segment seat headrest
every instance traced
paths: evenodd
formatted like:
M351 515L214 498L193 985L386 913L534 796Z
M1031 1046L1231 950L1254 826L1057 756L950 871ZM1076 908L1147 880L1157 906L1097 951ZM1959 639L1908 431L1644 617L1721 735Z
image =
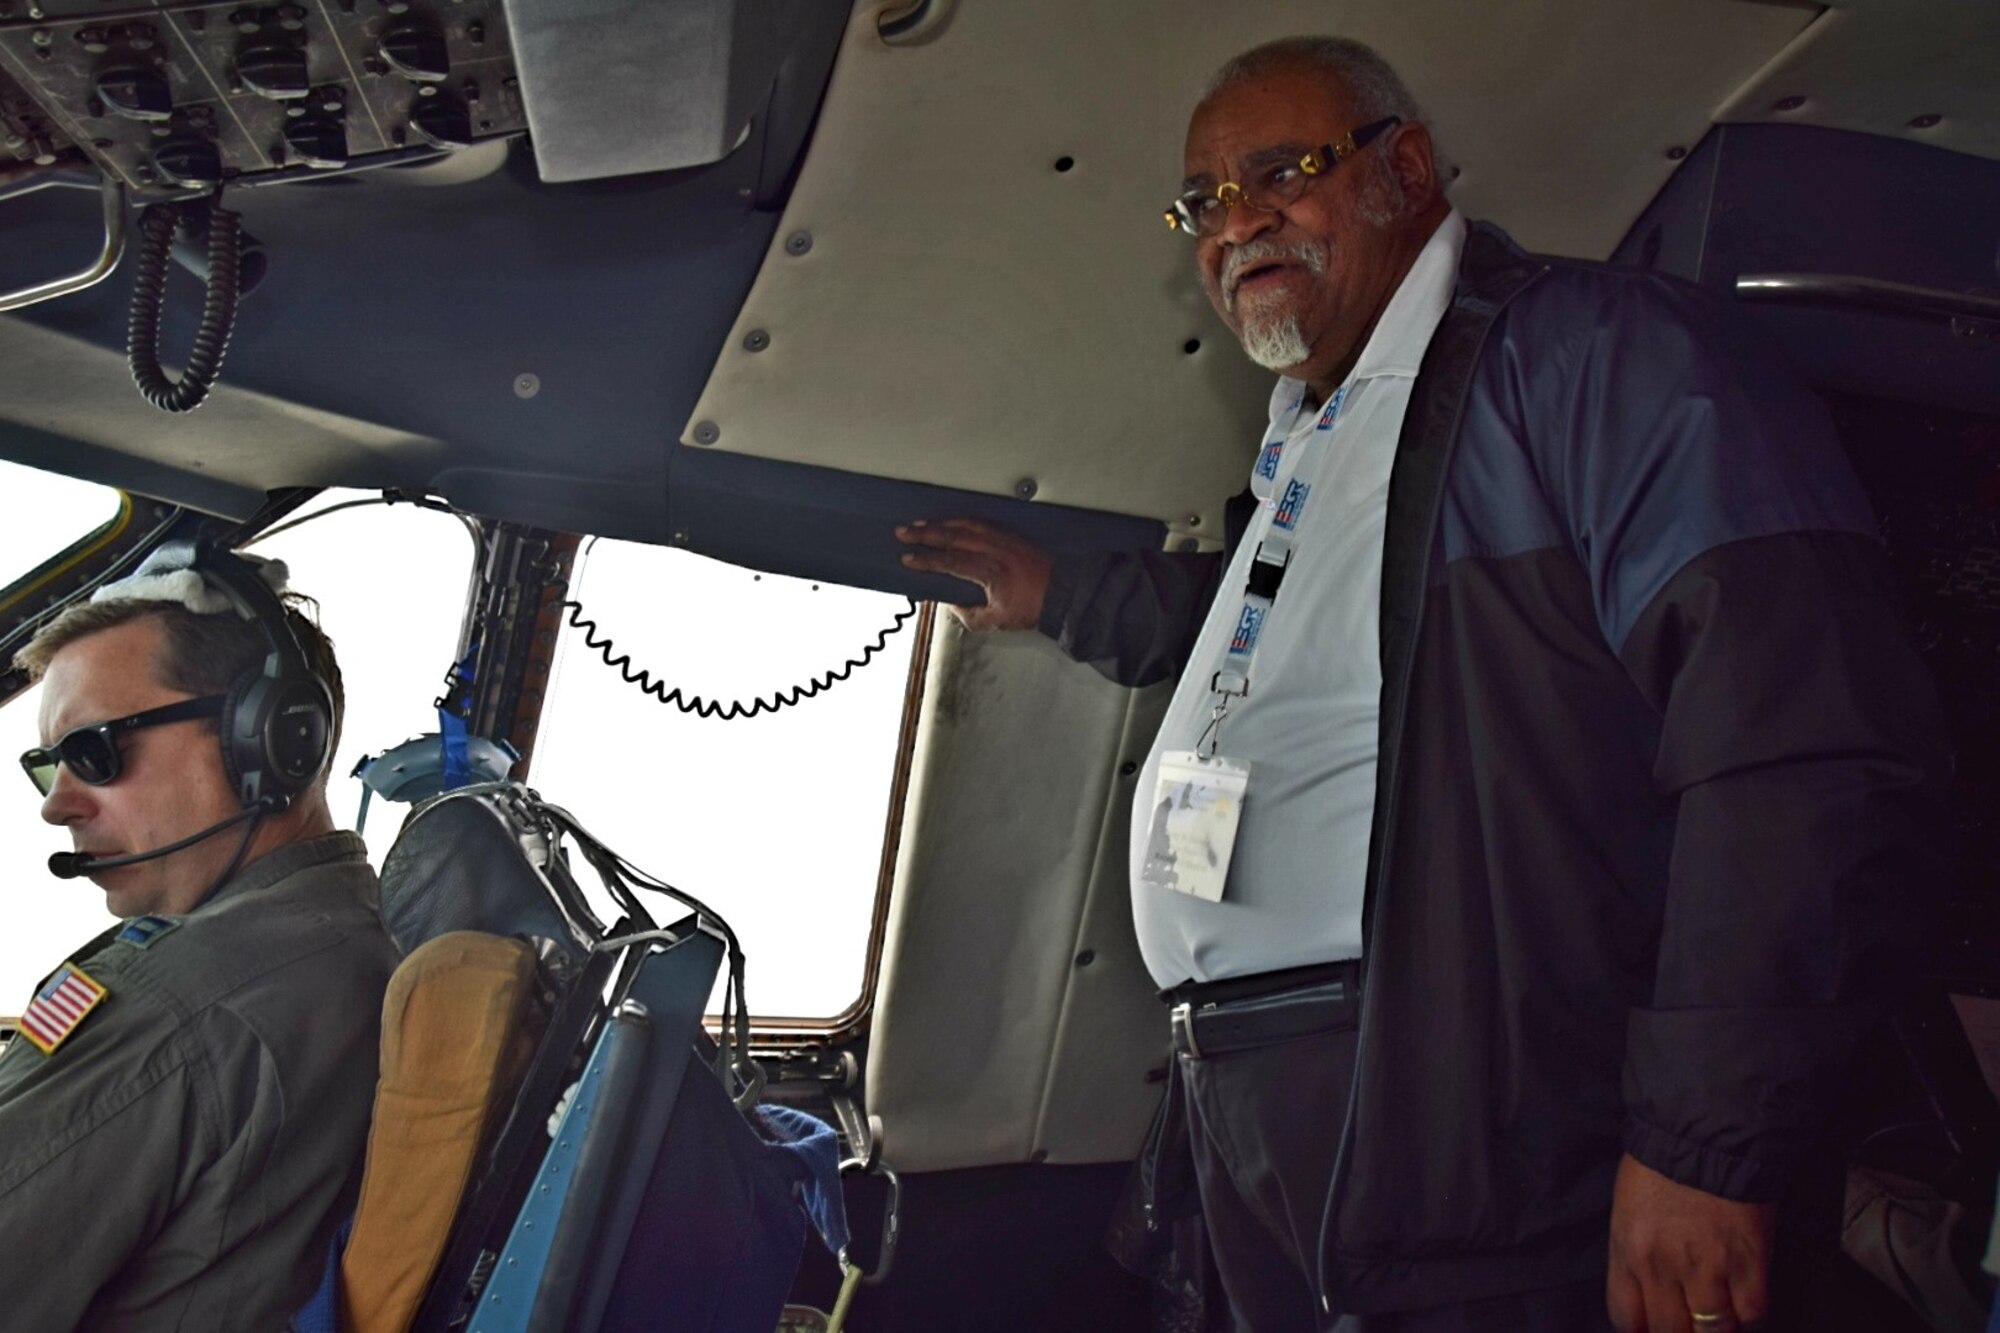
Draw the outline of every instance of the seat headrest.
M561 860L553 833L535 813L541 803L522 785L509 782L470 786L432 799L412 811L381 870L381 911L386 928L406 956L427 941L450 931L472 931L553 941L572 961L580 961L605 932Z

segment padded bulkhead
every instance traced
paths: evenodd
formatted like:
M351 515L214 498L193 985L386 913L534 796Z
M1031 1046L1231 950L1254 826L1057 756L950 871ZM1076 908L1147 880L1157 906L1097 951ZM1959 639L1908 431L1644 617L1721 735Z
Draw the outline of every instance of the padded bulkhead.
M1813 8L1722 0L1527 0L1502 6L1381 0L1280 0L1220 8L1209 1L931 0L949 13L909 46L884 42L877 20L902 4L857 3L806 161L756 280L681 438L688 445L1000 495L1032 493L1038 501L1162 520L1176 541L1220 532L1220 505L1240 488L1269 384L1217 322L1197 284L1187 242L1167 231L1161 212L1179 184L1186 117L1204 81L1225 58L1262 40L1304 32L1344 33L1373 43L1405 73L1462 173L1452 193L1470 215L1495 218L1531 247L1601 259L1610 252L1726 99L1816 19Z
M1142 758L1170 695L1166 686L1135 692L1115 687L1034 634L971 635L941 616L929 672L909 815L896 880L866 1081L870 1111L883 1120L885 1161L905 1172L1011 1162L1082 1163L1130 1158L1139 1144L1161 1088L1151 1076L1167 1060L1166 1015L1140 960L1130 921L1126 853L1133 778L1122 766Z

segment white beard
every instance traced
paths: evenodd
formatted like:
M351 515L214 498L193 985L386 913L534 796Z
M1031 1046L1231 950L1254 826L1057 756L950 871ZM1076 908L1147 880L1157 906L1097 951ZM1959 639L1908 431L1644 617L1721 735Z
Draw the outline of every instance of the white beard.
M1276 372L1298 365L1308 359L1312 351L1304 337L1295 314L1287 312L1280 317L1244 323L1241 342L1247 355L1261 367Z

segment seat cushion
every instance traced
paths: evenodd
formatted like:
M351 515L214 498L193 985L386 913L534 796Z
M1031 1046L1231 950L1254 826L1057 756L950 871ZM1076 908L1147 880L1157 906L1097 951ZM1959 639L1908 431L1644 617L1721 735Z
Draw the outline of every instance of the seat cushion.
M491 1125L503 1116L536 1042L530 1015L537 959L522 940L462 931L440 935L417 947L396 970L385 995L379 1083L354 1231L341 1265L341 1286L349 1333L402 1333L417 1314Z

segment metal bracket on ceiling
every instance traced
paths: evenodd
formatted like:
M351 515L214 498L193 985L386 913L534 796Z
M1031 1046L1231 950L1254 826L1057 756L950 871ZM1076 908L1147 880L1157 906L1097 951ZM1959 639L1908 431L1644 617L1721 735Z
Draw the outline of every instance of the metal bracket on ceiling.
M95 185L102 193L104 239L99 254L90 264L68 275L0 294L0 312L10 311L72 294L88 288L108 277L118 266L126 249L126 191L123 183L109 176L93 183L64 174L26 180L13 188L0 192L0 199L10 199L51 187L90 188Z

